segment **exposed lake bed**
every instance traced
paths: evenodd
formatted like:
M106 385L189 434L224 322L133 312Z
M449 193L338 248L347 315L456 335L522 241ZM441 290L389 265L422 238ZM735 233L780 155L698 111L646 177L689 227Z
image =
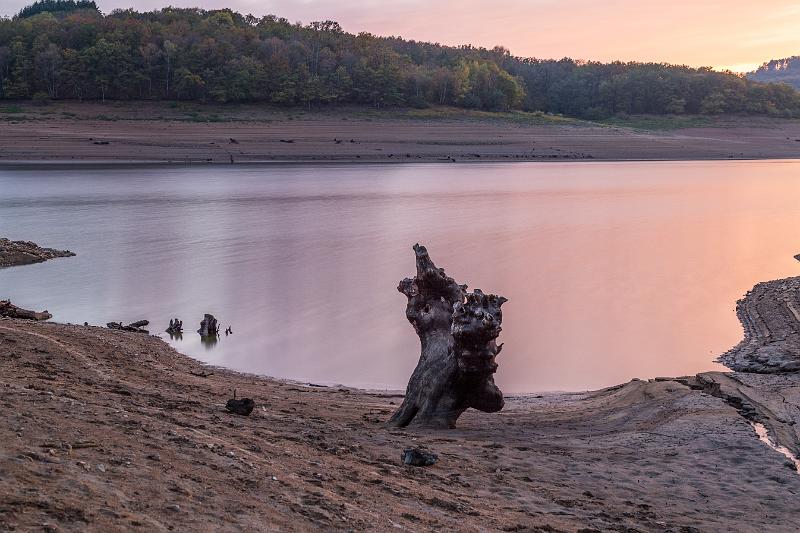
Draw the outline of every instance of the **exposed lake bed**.
M280 381L206 366L179 353L154 336L97 327L5 319L0 321L0 395L5 415L0 430L0 472L7 483L0 484L0 515L7 526L23 530L45 526L67 530L169 529L176 528L230 530L267 527L288 530L383 530L399 527L411 530L506 531L788 531L800 527L794 504L800 488L800 476L780 449L788 447L768 432L764 443L734 402L703 391L696 380L722 380L726 395L740 385L748 396L761 390L778 418L797 406L798 375L715 375L645 381L638 380L597 392L506 396L506 407L499 413L465 412L454 430L388 429L385 424L402 395ZM437 453L440 461L429 467L403 466L400 453L410 445ZM233 389L257 402L254 412L246 418L226 413L223 406Z

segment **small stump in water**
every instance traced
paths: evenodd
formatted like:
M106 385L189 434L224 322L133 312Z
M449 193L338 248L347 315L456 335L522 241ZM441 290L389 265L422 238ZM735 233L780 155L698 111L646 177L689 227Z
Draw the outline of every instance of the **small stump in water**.
M202 337L216 337L219 332L219 327L216 319L213 315L209 314L205 314L204 318L201 322L198 332Z
M502 296L486 295L477 289L468 294L466 285L460 285L434 264L425 247L417 244L413 246L416 256L416 276L399 282L398 290L408 298L406 316L421 340L421 356L408 384L404 401L388 423L396 427L414 426L438 428L453 428L459 416L470 407L486 412L500 411L504 404L503 395L492 379L497 367L495 359L503 347L495 342L501 331L502 314L501 306L508 300Z

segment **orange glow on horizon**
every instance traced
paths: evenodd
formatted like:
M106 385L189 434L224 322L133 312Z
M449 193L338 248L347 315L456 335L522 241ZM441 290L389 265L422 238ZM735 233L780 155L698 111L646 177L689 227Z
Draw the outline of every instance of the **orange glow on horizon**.
M258 16L273 14L293 21L336 20L349 32L365 31L384 36L395 35L410 39L437 42L450 45L469 44L491 48L499 44L519 56L543 58L571 58L602 61L649 61L712 67L740 72L751 70L766 61L800 54L800 4L793 0L767 0L759 3L743 0L673 0L669 2L649 0L497 0L490 2L479 0L395 0L391 3L378 0L95 0L104 12L131 7L143 12L168 6L216 9L225 7ZM12 15L32 0L1 0L0 15Z

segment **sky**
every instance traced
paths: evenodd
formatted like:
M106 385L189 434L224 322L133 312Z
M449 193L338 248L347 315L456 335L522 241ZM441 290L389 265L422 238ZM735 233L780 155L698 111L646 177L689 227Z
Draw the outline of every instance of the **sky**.
M366 31L379 35L398 35L408 39L431 41L449 45L468 44L490 47L502 44L515 55L542 58L568 57L599 61L622 60L653 61L728 69L741 72L752 70L765 61L800 54L800 4L795 0L675 0L667 1L645 0L248 0L96 0L102 11L131 7L141 11L160 8L168 5L214 9L225 7L259 16L271 13L294 21L336 20L348 32ZM0 14L11 15L33 0L0 0Z

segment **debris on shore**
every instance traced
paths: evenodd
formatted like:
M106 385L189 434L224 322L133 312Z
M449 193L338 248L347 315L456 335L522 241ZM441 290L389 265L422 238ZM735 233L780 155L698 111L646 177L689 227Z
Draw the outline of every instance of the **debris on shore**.
M0 238L0 268L14 266L30 264L43 262L54 258L75 256L76 254L67 250L60 250L41 247L34 242L26 241L12 241L6 238Z
M112 329L142 333L149 333L149 331L143 328L149 325L149 320L141 320L134 322L124 326L121 322L107 322L107 328Z

